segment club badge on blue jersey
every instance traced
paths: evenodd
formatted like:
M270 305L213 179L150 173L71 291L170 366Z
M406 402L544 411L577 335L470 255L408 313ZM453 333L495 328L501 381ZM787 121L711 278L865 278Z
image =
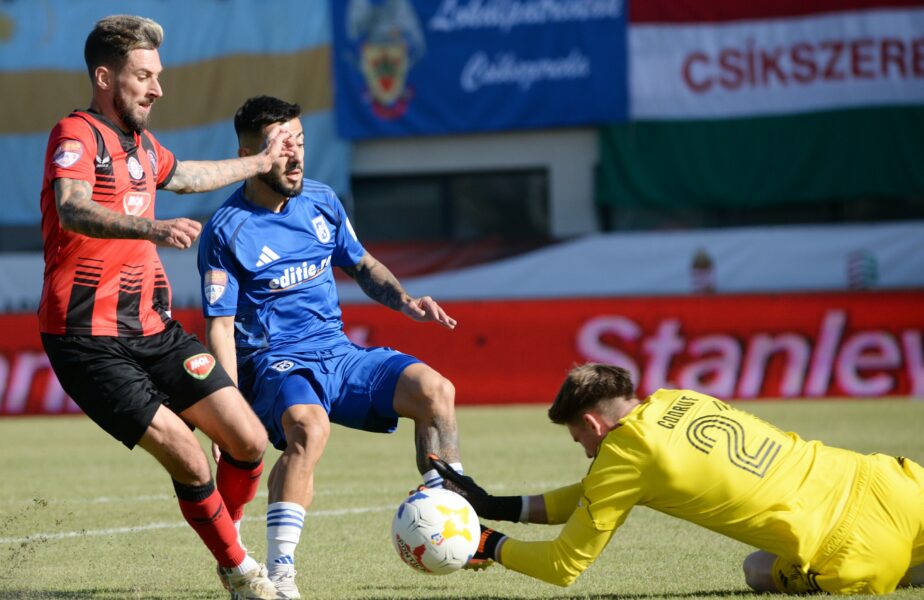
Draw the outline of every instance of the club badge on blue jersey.
M327 243L331 238L331 232L326 221L323 216L319 216L312 219L312 221L317 237L321 243Z
M283 360L270 365L270 369L271 368L279 372L284 372L289 370L296 365L290 360Z

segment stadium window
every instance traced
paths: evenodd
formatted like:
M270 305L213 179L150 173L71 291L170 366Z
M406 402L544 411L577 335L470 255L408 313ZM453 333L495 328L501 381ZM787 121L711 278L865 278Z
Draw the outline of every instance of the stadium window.
M361 239L371 242L452 241L468 241L494 237L513 239L547 238L550 230L548 176L546 170L505 171L377 176L354 176L352 180L352 219Z

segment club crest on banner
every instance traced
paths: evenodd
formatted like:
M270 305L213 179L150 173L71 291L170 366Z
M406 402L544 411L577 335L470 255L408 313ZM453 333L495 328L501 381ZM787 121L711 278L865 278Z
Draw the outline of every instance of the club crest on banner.
M312 221L317 237L321 243L327 243L331 238L331 232L326 221L323 216L319 216L312 219Z
M351 0L346 12L346 31L352 47L352 65L362 74L368 93L367 100L373 113L379 118L387 120L399 118L405 114L413 97L413 89L407 85L407 78L411 69L426 53L426 44L419 18L409 0L389 0L379 3L368 0Z

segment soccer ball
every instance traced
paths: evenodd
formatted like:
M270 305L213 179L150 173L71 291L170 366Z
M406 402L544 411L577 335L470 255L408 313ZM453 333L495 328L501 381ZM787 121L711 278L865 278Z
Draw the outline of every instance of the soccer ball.
M392 540L401 559L414 569L424 573L441 575L451 573L465 566L477 549L480 536L480 527L478 517L471 505L460 495L445 489L428 489L424 488L407 497L398 507L392 523Z

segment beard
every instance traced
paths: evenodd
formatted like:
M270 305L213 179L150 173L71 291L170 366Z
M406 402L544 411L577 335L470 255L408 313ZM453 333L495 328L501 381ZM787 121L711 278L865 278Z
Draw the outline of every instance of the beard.
M280 195L288 198L298 196L302 191L304 182L302 177L294 185L283 179L282 175L277 175L271 172L257 175L257 178L261 181L274 192Z
M126 103L121 94L117 92L114 96L114 108L117 114L124 124L133 132L139 133L146 128L148 118L147 114L139 117L132 114L127 103Z

